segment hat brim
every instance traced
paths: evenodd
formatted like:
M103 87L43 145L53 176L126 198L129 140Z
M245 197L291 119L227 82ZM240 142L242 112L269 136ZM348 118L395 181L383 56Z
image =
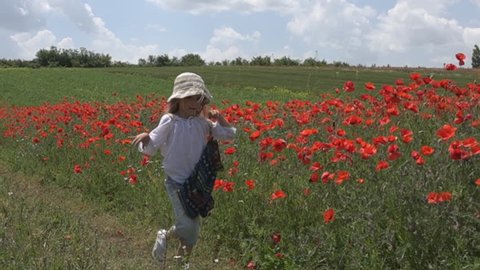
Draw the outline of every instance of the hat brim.
M195 88L188 88L190 89L184 91L178 92L173 93L167 100L167 102L171 102L174 99L181 99L192 96L199 95L203 95L210 103L213 98L209 92L208 89L204 88L197 88L193 87Z

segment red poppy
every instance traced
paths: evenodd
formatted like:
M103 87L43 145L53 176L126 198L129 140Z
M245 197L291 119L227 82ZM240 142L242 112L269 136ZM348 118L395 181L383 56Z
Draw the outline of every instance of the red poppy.
M245 182L246 186L247 184L248 190L253 190L255 187L255 180L251 179L247 180Z
M338 185L342 184L342 183L350 178L350 173L347 171L338 171L336 174L336 178L335 183Z
M314 171L321 170L323 168L321 164L319 163L321 162L315 162L310 166L310 170Z
M466 59L466 55L463 53L457 53L455 56L457 60L461 61Z
M344 84L343 89L344 91L349 92L353 92L355 90L355 86L353 82L351 81L346 81Z
M457 66L451 63L445 65L445 69L449 71L453 71L457 69Z
M315 172L311 174L309 181L309 182L314 183L318 182L318 181L320 177L317 171L315 171Z
M282 238L280 233L273 233L271 237L272 240L274 244L279 244L281 242L281 238Z
M377 153L377 149L374 145L365 143L367 144L362 146L359 150L359 154L361 155L362 159L367 159L373 156Z
M288 197L287 196L285 192L281 190L279 190L275 191L275 192L271 194L271 198L272 202L274 200L280 199Z
M335 212L333 208L330 208L326 210L323 215L324 221L327 224L333 221L335 217Z
M438 192L440 193L434 192L430 192L427 196L427 202L430 204L436 204L447 201L451 201L452 199L452 193L450 192Z
M82 167L80 165L76 164L75 166L74 164L74 173L78 174L82 173Z
M331 173L327 171L325 171L322 175L321 177L322 181L324 184L329 183L327 182L331 180L335 177L335 173Z
M252 132L249 137L250 140L253 141L257 139L257 138L261 136L261 132L257 130L257 131Z
M135 174L133 174L129 176L128 182L133 185L136 185L138 182L138 176Z
M413 139L413 131L406 129L402 129L401 131L402 137L402 141L405 143L410 143Z
M462 66L465 64L464 60L466 59L466 55L462 53L457 53L455 56L458 61L459 61L459 65Z
M378 162L376 167L376 171L380 171L388 168L389 167L389 163L386 161L381 160L381 161Z
M236 152L236 148L234 147L230 147L226 149L225 148L224 152L226 155L230 155L235 153Z
M475 184L478 186L480 186L480 178L479 178L475 180Z
M287 142L285 140L281 139L279 139L275 140L272 144L272 145L275 150L275 151L279 152L283 150L287 145Z
M451 125L446 124L440 128L437 132L437 136L442 140L445 141L455 136L455 135L457 128L451 126Z
M368 83L365 83L365 89L370 90L375 90L375 86L374 83L370 82L366 82Z
M421 151L423 155L428 156L432 155L435 151L436 150L432 147L430 146L426 146L426 145L421 147Z

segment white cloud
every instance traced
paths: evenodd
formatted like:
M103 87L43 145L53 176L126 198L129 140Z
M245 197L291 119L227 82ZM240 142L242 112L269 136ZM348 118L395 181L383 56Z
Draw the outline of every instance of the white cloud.
M11 33L10 37L19 48L18 57L25 59L30 59L34 58L36 52L40 49L55 46L61 48L74 48L75 43L73 37L64 37L59 42L52 30L46 29L45 18L53 13L61 14L87 35L91 38L91 43L84 45L88 50L111 55L113 59L135 63L138 59L151 54L157 54L159 50L157 45L143 45L139 46L125 43L121 40L111 31L107 28L103 19L95 15L91 7L87 4L82 3L80 0L39 0L21 1L8 0L0 2L0 27L5 29Z
M244 58L248 57L246 53L239 48L248 48L253 46L258 43L262 36L260 32L255 31L251 34L241 34L231 27L224 27L222 28L214 29L213 35L210 39L209 43L206 48L205 52L202 53L202 57L208 62L214 62L226 60L232 60L238 57Z
M238 47L234 46L227 47L226 49L221 49L216 47L212 45L208 45L205 52L203 53L202 58L203 58L208 62L220 62L224 60L231 60L244 56Z
M27 31L31 29L38 30L46 25L46 21L43 16L43 12L48 9L48 5L43 1L28 1L6 0L2 0L0 3L0 29L19 32L23 32Z
M427 46L440 46L461 40L462 36L462 29L455 20L450 20L441 17L437 17L429 12L430 11L419 6L413 7L406 1L400 2L385 15L380 16L377 28L368 35L369 44L370 50L379 50L383 52L405 52L414 48L419 48ZM437 12L441 11L437 6ZM442 6L439 2L438 6Z
M361 62L362 58L369 58L369 53L365 49L365 35L371 31L373 22L376 18L377 12L372 8L368 6L362 7L357 6L344 0L336 1L320 0L310 4L306 2L291 10L291 20L287 23L287 28L293 35L298 37L305 43L308 48L314 48L320 58L326 59L328 61L345 61L353 64ZM328 53L330 57L324 57Z
M30 59L34 57L36 52L40 49L45 48L56 45L56 37L51 31L47 30L43 30L38 32L34 35L24 32L15 34L9 37L18 45L20 49L19 56L22 58Z
M228 27L222 27L224 28L215 29L213 35L213 36L210 40L211 45L212 44L219 43L221 44L230 45L234 44L239 41L252 41L254 42L259 40L261 36L261 33L257 31L250 35L243 35L233 29L234 28Z
M196 1L186 0L146 0L146 1L158 6L163 9L169 9L182 10L194 14L198 14L210 12L217 12L232 11L244 13L259 12L267 10L271 10L284 11L289 10L292 6L297 5L296 1L286 0L200 0Z

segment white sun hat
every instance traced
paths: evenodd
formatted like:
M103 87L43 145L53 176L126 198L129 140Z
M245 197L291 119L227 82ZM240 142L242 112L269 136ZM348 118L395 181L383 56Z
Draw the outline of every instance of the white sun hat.
M213 98L209 91L206 87L202 77L197 74L189 72L185 72L178 75L175 80L174 83L172 95L168 98L167 102L169 102L173 99L180 99L191 96L200 95L202 96L201 101L203 101L206 97L207 103L211 102Z

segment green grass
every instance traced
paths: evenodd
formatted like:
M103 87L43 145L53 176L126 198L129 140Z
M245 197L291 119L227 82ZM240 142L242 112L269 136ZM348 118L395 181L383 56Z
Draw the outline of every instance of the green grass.
M58 103L65 98L71 98L84 101L98 101L115 102L127 99L134 99L138 95L144 96L153 93L165 96L170 96L174 77L184 71L196 72L202 76L213 94L217 102L226 99L239 102L248 97L254 97L256 101L263 102L270 99L286 101L290 98L316 98L319 93L333 93L336 88L342 88L344 83L349 80L355 82L357 89L363 89L363 85L367 82L374 82L378 88L385 84L393 84L396 79L408 80L410 72L418 72L424 76L451 79L460 85L480 79L480 72L473 70L465 70L453 73L440 70L428 70L397 69L385 70L344 68L270 67L228 67L206 66L199 67L128 68L80 69L0 69L0 104L29 105L38 105L44 102ZM278 88L283 89L279 95Z
M480 115L477 96L456 96L441 88L434 90L447 109L440 110L436 102L418 102L420 112L433 114L430 119L403 108L406 99L399 102L400 115L392 116L389 125L342 125L345 118L354 114L366 119L371 116L377 123L387 110L355 97L368 93L378 97L378 89L401 78L408 82L409 70L367 70L319 68L193 67L187 69L202 74L215 97L215 102L239 130L233 144L220 147L236 147L237 153L223 156L225 168L217 177L234 185L232 192L220 189L214 192L216 203L212 216L203 220L201 238L192 258L194 269L244 269L249 261L255 262L259 269L477 269L480 265L480 188L473 183L480 177L479 154L467 160L452 160L449 156L449 143L438 140L435 132L444 124L453 124L457 111L455 104L471 104L463 111L474 118L457 126L456 141L472 137L479 141L478 128L471 125ZM156 229L171 226L173 218L162 182L161 157L156 155L147 167L140 166L141 157L133 147L118 142L156 124L163 104L159 97L170 95L173 78L185 68L113 68L109 69L0 69L0 117L2 136L0 142L0 215L3 225L0 229L0 269L118 269L153 268L149 253ZM402 155L383 171L374 170L379 160L387 160L387 145L378 145L378 153L368 160L340 149L351 158L338 162L330 162L335 155L333 150L319 151L312 155L312 162L319 162L323 167L319 173L349 171L350 179L342 184L311 182L311 163L303 165L293 147L278 152L269 147L261 149L259 142L268 137L309 148L314 142L330 142L334 134L327 131L331 126L346 132L343 138L354 141L359 137L371 143L374 137L393 135ZM435 72L434 78L453 78L460 87L479 78L478 73L468 70L452 72L418 70L424 77ZM437 149L422 166L416 165L410 154L424 145ZM452 191L453 201L429 205L425 200L428 192ZM282 118L284 126L276 125L264 130L261 137L255 141L250 140L248 130L272 125ZM131 186L120 173L134 167L140 183ZM354 81L358 89L353 93L335 93L335 88L341 88L346 80ZM317 128L319 132L302 143L300 130ZM335 220L327 224L323 220L323 212L329 208L335 209ZM411 143L403 143L401 129L413 130L414 138ZM15 137L7 137L3 132L11 126L22 125ZM377 91L367 92L362 88L365 81L377 84ZM286 192L287 198L272 200L271 194L280 189ZM141 120L145 126L138 129L129 126L130 120ZM321 97L322 92L332 94L327 100L343 102L328 105ZM115 138L104 139L102 126L107 126ZM273 152L273 158L261 162L260 152ZM244 182L250 179L255 180L255 189L249 191ZM283 237L276 246L270 238L277 232ZM310 117L309 121L299 125L297 118L302 115ZM82 165L83 172L78 175L73 172L74 165ZM77 132L82 125L88 136ZM85 145L87 138L97 138L94 142ZM366 179L363 185L356 181L360 178ZM376 111L369 117L365 110ZM58 139L63 139L63 146L58 146ZM61 103L65 96L71 101Z

